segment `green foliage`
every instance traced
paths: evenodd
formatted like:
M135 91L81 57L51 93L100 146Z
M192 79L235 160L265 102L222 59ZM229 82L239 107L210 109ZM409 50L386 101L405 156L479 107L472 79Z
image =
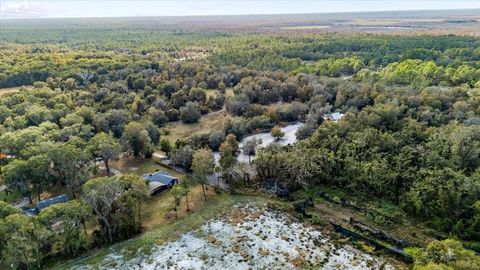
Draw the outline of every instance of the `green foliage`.
M183 168L187 171L191 169L194 152L192 148L188 145L187 145L183 147L182 148L173 150L170 155L170 159L173 165L184 167Z
M109 135L105 133L101 132L96 134L89 142L88 150L91 152L93 157L101 158L104 163L107 170L107 174L110 175L110 170L108 164L109 160L115 159L119 156L121 152L121 148L120 144L116 140L116 139Z
M325 223L321 218L321 217L315 214L310 218L310 222L315 225L323 225Z
M363 68L364 64L361 58L357 56L352 56L354 57L349 57L338 59L331 58L327 59L323 59L318 61L314 63L300 68L299 72L314 73L318 75L335 76L348 75L355 74Z
M478 269L480 266L480 258L472 251L464 249L459 241L449 239L441 241L434 241L428 244L427 248L411 248L406 251L414 257L414 265L413 269L419 270L442 269L469 270Z
M256 148L263 143L261 139L254 138L245 142L242 148L243 153L249 157L249 163L252 155L253 157L256 153Z
M200 149L195 151L193 155L192 165L193 175L196 181L201 184L204 195L205 200L207 199L206 194L206 187L208 184L208 176L214 172L215 163L213 155L211 149Z
M162 138L160 141L160 149L166 153L167 155L172 151L172 147L169 140L166 138Z
M171 210L175 212L175 218L178 219L178 207L180 206L181 202L181 198L182 198L184 194L181 186L176 185L172 187L170 192L173 198L172 204L170 208Z
M33 89L14 91L0 97L0 154L16 157L2 160L2 177L9 188L30 197L57 185L65 185L74 196L82 192L97 218L100 227L96 239L103 243L128 238L141 230L141 203L147 193L144 180L132 177L92 179L83 185L91 175L92 159L101 158L106 166L121 153L118 140L135 156L150 157L157 142L171 158L173 164L194 171L195 178L206 189L206 175L213 172L211 153L203 147L220 150L220 170L226 178L246 173L245 168L235 164L239 140L248 133L270 128L282 122L301 121L306 123L297 133L298 139L306 139L291 147L272 146L256 152L254 142L245 144L243 152L257 156L254 165L260 180L275 179L292 190L309 189L322 184L386 203L387 207L375 207L380 214L374 217L377 222L400 214L400 210L425 219L434 227L464 239L478 239L480 235L480 185L479 79L480 41L475 37L443 36L341 35L334 34L314 35L227 34L200 32L163 32L152 25L134 26L117 21L107 26L77 24L41 25L6 23L2 26L0 87L34 85ZM48 222L24 217L5 205L0 205L2 239L12 236L19 240L2 246L2 257L17 268L36 268L44 257L57 252L44 243L51 235ZM172 121L197 122L202 114L223 109L234 118L227 117L224 128L181 140L174 150L165 138L160 139L160 128ZM84 208L75 202L47 210L43 215L62 219L67 225L63 233L51 239L65 254L76 255L86 246L85 237L78 227ZM459 263L428 261L417 267L470 269L463 259ZM324 121L325 116L336 111L347 112L340 122ZM271 131L277 139L283 136L278 126ZM188 194L188 181L183 182L182 194Z
M75 256L87 248L87 234L85 226L85 223L91 215L89 209L83 202L77 200L73 200L66 203L56 204L46 208L39 214L38 219L48 228L53 228L55 226L60 226L60 228L55 228L56 232L56 236L54 240L58 241L61 248L64 254L70 256ZM81 228L82 224L84 228L82 232Z
M56 144L53 148L48 150L49 157L53 166L54 171L58 176L69 188L72 192L73 197L75 198L76 194L80 191L83 184L91 176L90 164L91 158L87 152L74 145L69 143L65 144Z
M212 149L212 151L218 151L219 148L221 144L225 141L226 137L224 132L221 130L215 130L211 132L209 136L209 141L208 141L210 149Z
M220 154L220 158L219 162L221 167L223 171L225 171L233 166L236 162L236 156L238 148L238 143L236 140L235 136L232 134L228 134L225 141L220 146L219 150Z
M195 123L200 119L201 115L195 103L189 102L185 105L185 107L180 108L180 119L185 123Z
M272 136L276 139L274 140L279 140L285 136L285 134L281 129L279 126L274 126L271 131Z
M480 140L477 127L460 124L454 121L440 126L428 126L415 119L419 114L407 109L408 103L393 106L384 101L364 109L358 113L350 115L338 122L329 121L321 124L311 138L292 148L271 147L259 152L254 162L260 179L276 179L292 189L311 188L319 184L326 184L335 186L356 194L385 200L401 206L404 211L412 215L428 218L432 226L440 230L450 232L464 239L474 239L479 236L480 229L475 206L480 192L478 183L479 153L475 150ZM389 223L387 214L372 217L382 223ZM448 114L443 119L451 116L448 108L437 116ZM430 101L426 92L422 99ZM385 214L399 211L385 210Z
M29 174L30 170L29 170L27 161L21 160L15 160L2 168L2 172L4 180L7 186L11 188L19 191L23 193L28 193L30 197L31 202L31 197L29 189L29 184L31 180Z
M96 214L100 228L98 234L99 238L95 241L110 243L128 238L140 232L141 226L141 202L148 197L148 187L145 181L137 175L124 175L120 177L106 177L91 179L83 186L84 199Z
M42 260L45 256L45 250L48 252L50 245L50 240L53 234L52 232L48 230L40 223L36 219L28 217L22 214L13 214L8 216L0 222L0 234L2 237L0 241L0 245L5 264L11 266L15 269L40 269Z
M137 157L141 155L147 155L151 147L151 140L147 131L143 125L137 122L131 122L126 126L123 134L122 139L127 148L131 151L134 156Z
M190 211L189 205L189 201L188 196L190 192L190 185L189 181L185 176L182 180L181 178L180 184L182 196L185 197L186 203L186 210L189 211Z
M21 212L20 211L19 209L14 207L7 203L2 201L0 201L0 219L3 219L12 214L16 214Z

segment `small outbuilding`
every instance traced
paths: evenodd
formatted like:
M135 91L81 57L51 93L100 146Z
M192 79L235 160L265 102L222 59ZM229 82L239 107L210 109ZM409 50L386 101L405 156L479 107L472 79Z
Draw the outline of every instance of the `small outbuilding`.
M173 185L178 184L178 179L172 176L165 172L158 171L158 172L143 175L144 179L148 182L150 193L152 196L160 193L165 190L169 189L173 187Z

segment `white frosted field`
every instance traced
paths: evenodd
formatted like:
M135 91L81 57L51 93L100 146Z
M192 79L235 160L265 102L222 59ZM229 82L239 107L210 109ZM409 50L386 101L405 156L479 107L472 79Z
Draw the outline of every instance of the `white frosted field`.
M146 254L139 250L135 258L125 261L121 254L112 254L106 257L100 269L199 269L234 269L238 270L247 269L388 269L395 269L381 259L364 253L348 245L334 244L330 238L316 230L293 220L283 213L268 209L262 206L250 204L243 204L235 207L220 218L208 221L199 229L185 234L178 240L156 246L153 251Z

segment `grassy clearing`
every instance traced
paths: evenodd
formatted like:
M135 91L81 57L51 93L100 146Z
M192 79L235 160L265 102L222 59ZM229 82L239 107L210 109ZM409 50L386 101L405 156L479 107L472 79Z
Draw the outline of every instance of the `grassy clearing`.
M218 93L218 91L216 90L210 89L209 89L205 90L205 91L207 98L211 96L213 96L213 97L217 95Z
M219 91L217 90L212 89L209 89L205 90L207 97L207 98L211 96L215 96L219 94ZM234 93L232 88L228 88L227 90L226 88L225 95L226 97L230 97L234 95Z
M147 159L129 157L127 158L122 158L116 161L111 162L110 166L118 170L123 174L134 174L141 175L154 172L158 170L158 171L162 171L166 172L175 177L181 178L183 175L175 171L161 165L155 162L153 158Z
M164 242L177 239L184 233L195 229L202 225L205 221L222 213L236 203L262 200L262 198L246 196L233 196L226 194L220 194L216 195L211 195L208 201L204 203L202 207L197 210L191 211L188 215L180 216L178 221L170 220L159 226L154 230L143 234L138 237L116 244L111 247L94 250L82 257L62 264L49 265L53 269L70 269L83 265L98 266L103 260L105 256L113 252L123 252L127 257L131 256L135 256L139 249L142 248L142 252L148 252L153 247Z
M177 139L184 139L189 137L194 134L204 133L219 129L222 129L225 121L228 117L226 112L220 110L220 112L207 115L200 118L199 122L192 124L187 124L179 122L172 123L167 125L164 129L168 130L168 135L165 136L173 145Z
M22 197L20 193L19 192L15 192L7 194L6 191L1 191L0 194L0 201L2 201L10 203L21 198Z
M10 93L18 92L19 91L23 89L29 90L33 89L33 86L22 86L20 87L3 88L0 88L0 96Z
M166 191L161 194L152 198L146 202L142 210L142 225L146 231L151 231L159 228L168 222L175 221L175 213L169 210L173 204L173 197L169 191ZM189 214L193 213L205 206L205 202L201 188L198 184L190 188L190 192L188 198L190 211L187 212L185 199L183 199L177 213L179 219L187 218ZM211 199L217 195L213 192L213 188L208 189L208 195Z
M170 208L173 203L173 198L171 195L169 190L162 193L151 198L146 202L142 208L143 226L148 231L157 227L174 218L174 213L169 211ZM141 175L158 171L163 171L180 179L183 177L183 174L169 168L163 166L155 162L153 158L147 159L134 158L130 157L120 159L111 163L112 168L118 169L123 174L134 174ZM200 186L192 185L189 198L189 204L191 209L194 210L200 207L203 203L203 194ZM183 207L181 209L178 213L180 217L185 215ZM182 205L186 202L182 201Z
M226 97L233 97L234 95L233 89L232 88L228 88L227 90L226 88L226 94L225 92Z

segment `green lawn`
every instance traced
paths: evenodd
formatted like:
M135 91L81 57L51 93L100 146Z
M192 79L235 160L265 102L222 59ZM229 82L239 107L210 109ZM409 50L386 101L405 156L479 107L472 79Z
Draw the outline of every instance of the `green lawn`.
M176 177L181 178L182 174L161 165L155 162L153 158L146 159L138 158L126 157L128 158L122 158L118 160L114 161L110 163L111 168L114 168L118 170L123 174L134 174L141 175L154 172L158 170L159 171L163 171L168 173Z
M9 193L7 196L7 193L5 191L1 191L0 194L0 201L9 202L9 203L13 201L22 197L20 193L18 192Z
M138 166L138 169L133 173L140 175L141 175L157 171L162 171L166 172L175 177L180 178L184 175L176 171L166 167L156 162L155 162L153 158L152 158L150 159L145 160L145 162Z

